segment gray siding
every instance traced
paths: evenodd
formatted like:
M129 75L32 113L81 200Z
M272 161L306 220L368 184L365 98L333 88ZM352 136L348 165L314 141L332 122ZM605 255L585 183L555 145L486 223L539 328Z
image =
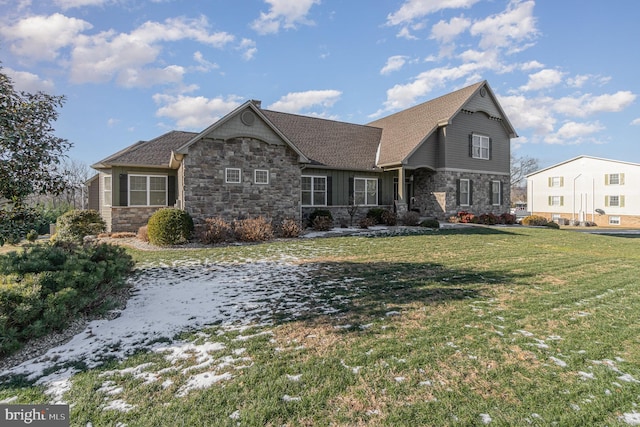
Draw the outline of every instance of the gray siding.
M285 145L284 141L273 131L273 129L257 116L253 112L250 108L248 108L231 117L224 123L217 127L208 135L204 138L212 138L225 140L230 138L245 137L254 138L273 145ZM243 112L254 114L255 120L252 125L245 124L241 119Z
M447 126L447 135L445 145L445 163L439 167L450 169L458 169L510 174L510 139L501 121L489 118L484 112L468 113L460 112L453 120L451 125ZM490 160L477 159L470 157L469 146L469 136L474 133L489 136L491 140L491 153Z
M464 108L473 111L483 111L489 114L490 116L502 119L504 118L500 112L497 106L494 102L490 95L487 93L485 97L480 96L480 94L478 93L474 96L466 103Z
M411 156L408 161L407 166L411 168L418 168L425 167L433 169L437 168L438 164L438 142L439 138L438 136L439 132L435 132L425 141L418 148Z
M397 176L397 171L383 172L366 172L322 169L318 168L306 168L302 170L302 175L321 176L326 176L331 178L331 190L332 200L328 201L329 205L341 206L345 206L349 205L350 189L350 179L357 178L372 178L381 179L379 191L379 198L382 205L393 205L393 178Z

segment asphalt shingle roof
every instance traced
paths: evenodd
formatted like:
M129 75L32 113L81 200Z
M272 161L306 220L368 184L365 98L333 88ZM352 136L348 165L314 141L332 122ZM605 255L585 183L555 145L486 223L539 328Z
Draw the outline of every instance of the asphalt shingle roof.
M415 106L369 123L368 126L383 128L379 161L379 165L399 164L428 136L437 128L439 122L450 120L479 88L487 82L483 81L478 83Z
M140 141L98 162L95 166L105 166L124 165L154 167L152 166L168 167L172 152L198 134L193 132L171 131L160 136L148 141Z
M307 157L311 160L313 164L342 169L368 170L375 169L376 159L376 154L382 131L381 129L374 127L286 113L265 110L261 110L271 123L275 126Z

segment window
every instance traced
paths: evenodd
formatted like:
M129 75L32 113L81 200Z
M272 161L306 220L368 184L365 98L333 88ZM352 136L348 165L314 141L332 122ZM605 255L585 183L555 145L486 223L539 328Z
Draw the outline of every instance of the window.
M501 190L501 181L492 181L491 186L491 201L492 205L497 206L501 205L502 204L501 195L502 197Z
M620 225L620 217L618 216L610 216L609 219L609 225Z
M624 173L616 173L614 174L605 174L605 185L624 185Z
M489 160L490 156L490 141L489 137L480 135L472 134L472 157L479 159Z
M129 206L167 206L167 176L129 175Z
M564 185L564 178L562 177L549 177L549 187L563 187Z
M621 207L621 203L620 196L616 195L605 196L605 206L614 207Z
M555 222L555 221L559 221L561 218L561 214L559 214L555 213L557 214L552 214L551 219L551 220Z
M354 192L353 196L355 205L378 205L378 180L375 178L354 178Z
M112 204L112 177L109 175L103 177L103 205L106 206L111 206Z
M470 180L466 179L461 179L459 182L459 201L461 206L469 206L470 204L470 191L471 187L470 184Z
M241 169L237 168L226 168L225 171L225 182L228 183L241 183Z
M255 170L254 173L254 182L257 184L269 184L269 171L267 170Z
M552 206L563 206L564 204L564 196L549 196L549 205Z
M323 206L327 204L327 177L311 176L302 176L301 181L302 204L308 206Z

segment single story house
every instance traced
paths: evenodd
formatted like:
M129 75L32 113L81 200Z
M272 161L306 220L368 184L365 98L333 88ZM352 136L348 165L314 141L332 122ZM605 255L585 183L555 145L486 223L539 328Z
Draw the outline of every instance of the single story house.
M410 209L423 215L444 219L460 210L478 213L508 213L510 201L510 139L517 135L487 82L483 81L363 125L262 109L260 101L247 101L199 133L172 131L151 140L138 142L92 165L100 174L89 182L90 206L97 207L111 231L136 231L159 207L174 206L186 210L197 222L209 217L222 217L228 220L244 217L266 216L276 221L286 218L301 220L316 209L329 209L337 221L348 219L347 207L358 206L358 215L364 215L370 208L379 207L394 210L400 214Z
M582 155L535 172L527 176L527 191L528 209L534 214L543 216L558 222L592 222L600 226L613 226L640 227L640 188L637 184L640 180L640 164L594 157Z

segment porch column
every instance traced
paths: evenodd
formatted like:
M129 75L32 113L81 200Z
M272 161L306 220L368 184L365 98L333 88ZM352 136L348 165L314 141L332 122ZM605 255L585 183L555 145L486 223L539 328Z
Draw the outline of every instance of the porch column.
M405 189L405 172L404 167L401 166L398 170L398 199L399 200L395 201L396 206L396 210L399 215L407 211L407 207Z

